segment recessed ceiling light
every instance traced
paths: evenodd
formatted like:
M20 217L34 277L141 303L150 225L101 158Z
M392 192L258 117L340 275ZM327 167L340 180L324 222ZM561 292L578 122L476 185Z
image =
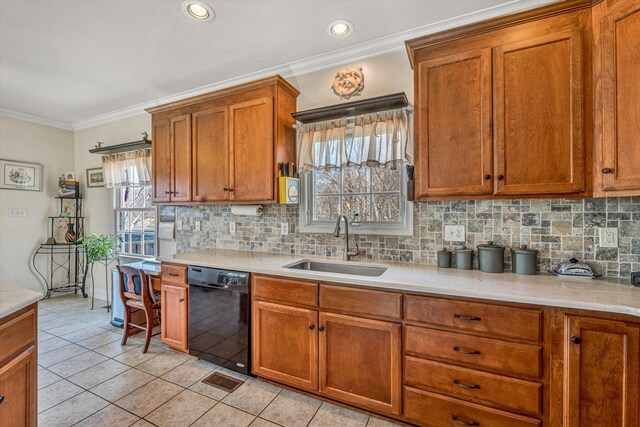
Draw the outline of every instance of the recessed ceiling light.
M327 26L327 30L329 34L335 37L342 37L350 34L353 28L353 24L350 21L341 19L342 20L337 20L333 21Z
M211 7L205 3L197 0L184 0L182 4L182 11L188 16L199 21L205 22L213 20L215 15Z

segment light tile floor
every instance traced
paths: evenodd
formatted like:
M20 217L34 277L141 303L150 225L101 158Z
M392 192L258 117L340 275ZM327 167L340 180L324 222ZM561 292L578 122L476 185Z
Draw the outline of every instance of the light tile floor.
M158 336L154 338L147 354L141 354L141 340L130 338L126 346L120 347L121 330L110 325L110 315L102 308L104 301L96 301L94 311L90 310L90 300L74 295L64 295L39 302L38 407L38 422L40 427L57 426L143 427L147 426L284 427L308 426L313 427L391 427L397 424L248 377L171 350L162 344ZM243 385L230 394L205 384L200 381L216 370L245 381Z

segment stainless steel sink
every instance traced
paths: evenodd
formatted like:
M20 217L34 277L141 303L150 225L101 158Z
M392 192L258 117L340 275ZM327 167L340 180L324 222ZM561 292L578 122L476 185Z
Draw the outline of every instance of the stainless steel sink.
M387 270L387 266L349 263L332 262L324 261L301 260L284 266L286 268L312 271L354 275L374 277L380 276Z

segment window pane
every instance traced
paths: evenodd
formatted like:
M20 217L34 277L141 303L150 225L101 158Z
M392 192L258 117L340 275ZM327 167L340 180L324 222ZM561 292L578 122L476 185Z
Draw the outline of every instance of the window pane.
M369 191L369 184L370 168L366 167L347 167L343 169L343 193L364 193Z
M340 201L338 196L319 196L314 198L314 220L324 221L333 220L339 215L340 211Z
M401 165L395 170L384 168L371 168L372 180L372 192L400 192L400 186L401 168L404 165Z
M154 213L150 212L145 212L144 215L143 220L144 230L142 231L149 232L154 232L155 230L155 217Z
M121 207L126 208L130 208L134 207L134 204L133 199L134 201L133 193L131 189L123 188L122 189L118 189L118 190L120 194L120 203Z
M120 251L121 253L125 253L128 252L127 241L127 235L124 233L119 233L118 235L120 238Z
M156 243L147 241L145 244L144 249L144 255L153 256L155 253L155 244Z
M122 212L118 212L117 221L117 231L124 231L128 230L127 225L127 214L128 213L120 211Z
M340 169L331 169L327 171L322 170L318 170L314 171L314 193L319 195L324 194L336 194L340 193Z
M355 218L354 216L357 212L358 216L358 221L365 221L370 219L369 210L369 195L355 195L353 196L343 196L343 212L350 220Z
M143 213L141 212L129 212L131 228L131 231L142 231L142 225L143 227L142 221Z
M399 222L401 213L401 199L400 195L373 195L372 198L373 203L371 215L371 221L380 221Z
M130 235L131 239L131 253L134 254L142 254L143 246L143 235L139 234L132 234Z

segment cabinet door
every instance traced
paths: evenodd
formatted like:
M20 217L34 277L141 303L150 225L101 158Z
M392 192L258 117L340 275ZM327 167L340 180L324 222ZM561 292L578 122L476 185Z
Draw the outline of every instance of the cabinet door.
M172 178L171 183L171 201L176 202L186 202L191 201L191 114L185 114L171 119L171 174Z
M179 286L162 283L161 288L161 337L163 342L173 348L183 351L188 351L188 289L183 286Z
M31 347L14 359L0 369L0 396L3 396L3 400L0 404L0 420L3 427L16 427L35 426L37 423L37 366L36 347Z
M580 30L569 30L498 47L494 52L494 106L496 149L495 160L496 194L514 195L535 194L571 193L584 191L584 170L582 52L582 38Z
M193 168L192 172L193 184L193 200L201 202L229 200L229 151L227 126L228 118L227 110L223 108L195 112L192 116L192 156Z
M253 304L252 329L252 359L253 373L259 376L277 381L308 390L317 391L318 387L318 354L317 311L291 307L256 300Z
M153 202L170 202L171 187L171 126L169 120L159 120L154 118L152 126L152 164L153 186Z
M602 84L603 96L603 163L600 171L603 175L603 190L640 190L640 18L640 4L635 0L620 0L602 20L603 56Z
M230 135L232 154L232 161L231 200L242 201L266 201L274 199L274 185L275 169L273 148L274 144L274 125L273 98L261 98L232 105L230 109Z
M419 108L415 117L418 134L416 149L416 197L423 198L434 196L477 195L492 193L492 151L491 64L490 49L485 49L455 55L420 63L418 67L416 89Z
M574 427L604 426L639 427L639 410L640 358L639 354L640 334L640 326L630 326L622 322L570 316L566 318L564 380L565 389L564 404L564 425Z
M319 326L320 372L320 392L325 395L375 411L379 411L391 414L400 414L401 396L401 325L393 323L320 312Z

